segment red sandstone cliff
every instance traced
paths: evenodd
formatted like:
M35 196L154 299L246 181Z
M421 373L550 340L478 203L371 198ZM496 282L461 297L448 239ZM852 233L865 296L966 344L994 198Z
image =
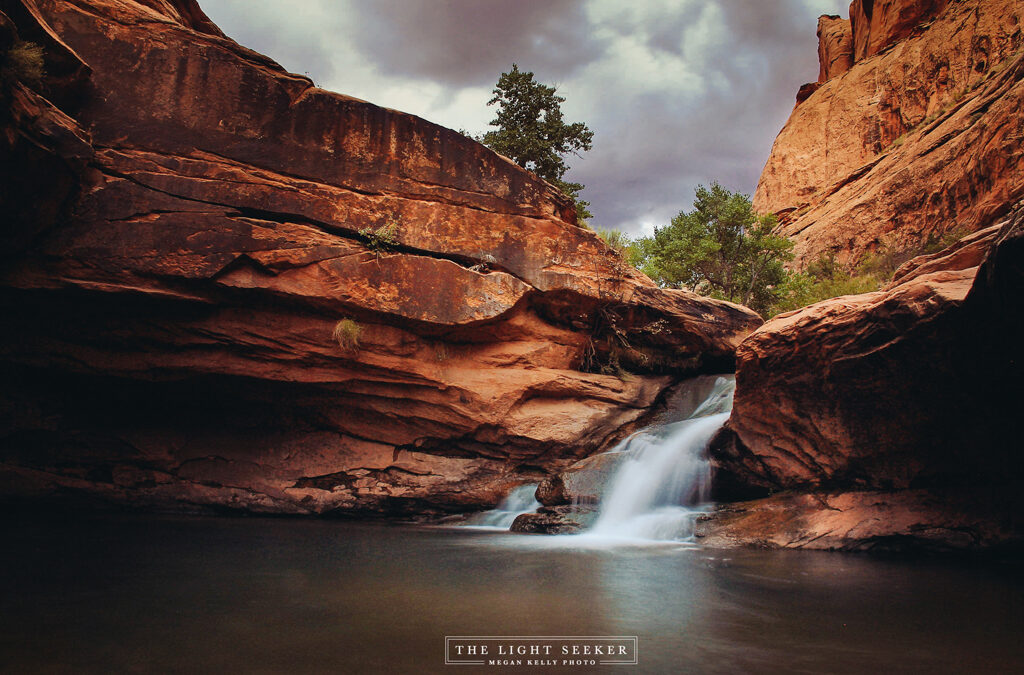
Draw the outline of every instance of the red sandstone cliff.
M928 235L959 228L974 232L940 253L916 258L899 269L890 285L878 292L831 299L773 318L745 340L737 351L737 386L733 413L711 448L718 497L728 500L758 499L727 504L703 524L699 532L710 545L750 544L799 548L878 549L914 547L973 550L1021 542L1024 476L1019 459L1024 352L1024 177L1020 161L1024 127L1024 58L1020 25L1021 3L1007 0L853 1L850 22L826 16L819 23L820 83L803 88L793 113L775 143L754 198L756 208L781 214L782 231L795 241L798 265L829 251L851 264L880 243L910 248Z
M971 232L989 224L1024 194L1024 171L1020 163L1024 140L1024 56L1021 29L1022 5L1019 0L853 0L849 21L823 16L818 29L821 66L818 83L801 89L799 102L775 142L754 196L755 209L780 214L781 232L794 240L798 266L832 251L841 262L854 263L882 242L908 249L929 235L961 228Z
M205 506L288 513L446 511L490 504L513 483L536 477L603 447L637 422L683 374L729 367L735 347L761 320L743 307L656 288L575 221L570 201L544 182L464 136L410 115L325 91L225 37L191 0L5 0L3 31L45 46L48 77L41 86L7 83L3 209L10 214L0 272L5 331L0 354L6 384L0 405L0 492L7 496L84 494L126 504L189 508ZM342 347L331 334L342 318L356 323L357 339ZM640 375L616 377L619 367Z
M937 254L918 258L903 266L890 286L878 292L832 299L773 318L744 341L737 353L737 387L733 412L713 448L720 492L734 486L780 492L779 496L726 508L708 527L709 541L759 543L792 547L863 549L920 545L941 548L982 548L1020 539L1024 531L1021 496L1024 479L1019 454L1022 433L1020 388L1024 380L1024 204L1009 217Z

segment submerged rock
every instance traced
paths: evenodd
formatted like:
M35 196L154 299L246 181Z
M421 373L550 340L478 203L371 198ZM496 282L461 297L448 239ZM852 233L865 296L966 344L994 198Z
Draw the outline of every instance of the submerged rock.
M223 509L284 513L412 513L457 511L492 506L517 482L534 480L608 446L684 375L730 368L737 344L762 321L740 306L656 287L589 231L577 226L571 200L550 185L459 133L410 115L330 92L225 37L192 0L153 2L23 0L3 5L25 37L45 44L48 79L38 92L20 83L13 94L26 114L2 123L23 183L0 204L13 218L0 271L0 298L6 323L0 366L8 385L0 399L0 491L5 496L88 496L117 504L174 509ZM35 172L48 165L59 169L51 182ZM619 367L637 374L620 379Z

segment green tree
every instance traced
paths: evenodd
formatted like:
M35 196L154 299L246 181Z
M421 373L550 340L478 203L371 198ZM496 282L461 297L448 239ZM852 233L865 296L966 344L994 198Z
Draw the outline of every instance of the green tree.
M556 186L575 201L578 219L584 220L593 217L588 209L589 203L580 199L578 194L585 188L582 184L564 181L563 177L567 170L564 156L591 150L593 133L583 122L565 123L560 105L566 100L556 94L556 88L535 82L533 72L521 71L514 63L511 71L501 74L488 105L498 105L496 117L489 123L498 129L486 132L481 138L481 142Z
M636 242L630 239L628 235L617 229L606 229L598 227L595 231L598 236L610 247L619 253L628 264L634 267L639 267L641 260L641 252Z
M777 223L773 215L760 216L754 213L749 196L726 190L717 183L712 183L711 188L697 187L693 211L679 213L667 227L655 228L654 236L641 239L637 242L641 252L639 267L662 286L689 289L699 293L744 304L763 314L769 313L784 291L782 287L788 276L784 264L792 259L792 242L772 233Z

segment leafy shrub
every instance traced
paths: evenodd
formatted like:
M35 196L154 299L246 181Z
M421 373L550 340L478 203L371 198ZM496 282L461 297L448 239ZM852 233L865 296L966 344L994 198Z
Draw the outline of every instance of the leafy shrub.
M775 216L754 214L749 196L730 191L713 182L709 189L698 185L693 211L680 213L665 227L655 227L654 235L637 240L639 268L663 287L687 288L695 292L744 304L761 313L769 313L778 299L781 286L787 275L784 264L792 259L792 242L774 233L777 223Z
M624 255L631 244L630 238L621 231L613 229L609 230L598 228L595 231L602 240L611 248Z
M341 348L347 351L354 351L359 349L359 342L362 329L360 325L350 318L346 318L339 321L336 325L333 332L333 337L337 342Z
M890 281L898 268L907 261L919 256L938 252L950 246L968 233L964 228L957 227L945 233L932 233L916 245L900 249L892 239L884 239L875 251L867 255L853 272L846 270L837 262L833 253L822 254L819 258L808 264L803 272L791 272L781 285L780 299L765 316L770 317L776 314L793 310L831 298L876 291Z
M876 276L869 274L850 274L842 270L835 270L831 275L819 278L808 272L791 272L780 286L779 299L765 315L767 319L777 314L790 311L831 298L864 293L878 290L882 284Z

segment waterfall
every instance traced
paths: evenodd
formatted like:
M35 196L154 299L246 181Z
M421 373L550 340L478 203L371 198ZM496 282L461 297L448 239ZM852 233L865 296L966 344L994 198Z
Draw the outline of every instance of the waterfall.
M602 500L597 520L589 532L595 535L629 538L663 540L681 539L692 535L694 520L709 497L711 472L709 463L704 453L708 441L729 416L727 412L702 417L667 425L656 433L647 434L642 443L634 441L630 456L622 462Z
M692 537L694 524L710 496L711 468L705 452L708 442L729 416L735 384L732 377L719 377L714 379L709 393L679 421L641 431L627 439L612 451L625 455L604 491L597 520L586 534L599 537L653 540L681 540Z
M494 509L474 514L464 522L463 526L494 529L508 530L517 516L524 513L531 513L542 505L535 499L537 484L528 484L514 488Z
M542 538L546 545L596 545L601 547L641 541L685 541L692 538L697 517L708 510L711 484L711 469L706 450L708 443L730 414L735 383L733 375L696 377L677 389L652 425L631 435L605 454L584 459L567 469L561 477L573 500L570 505L544 507L535 499L536 485L525 485L515 488L495 509L470 516L462 526L507 530L519 515L536 511L587 527L583 532ZM575 494L600 495L596 515L590 501L579 503Z

